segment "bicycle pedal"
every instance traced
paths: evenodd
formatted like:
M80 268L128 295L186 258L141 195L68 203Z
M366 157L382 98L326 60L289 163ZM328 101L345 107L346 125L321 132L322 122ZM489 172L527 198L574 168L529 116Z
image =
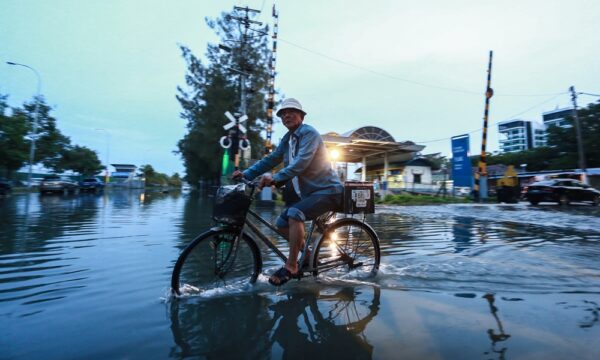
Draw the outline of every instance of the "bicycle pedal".
M359 262L355 264L351 264L350 267L352 269L359 267L361 267L363 264L363 262Z

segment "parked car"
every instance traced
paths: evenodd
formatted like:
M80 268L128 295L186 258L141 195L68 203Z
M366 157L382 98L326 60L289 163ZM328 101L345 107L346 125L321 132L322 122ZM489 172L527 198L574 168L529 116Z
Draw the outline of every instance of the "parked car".
M79 189L78 183L66 177L61 177L57 175L48 175L41 181L40 186L40 194L53 193L64 193L62 194L71 193L78 193Z
M32 178L31 179L31 187L39 187L44 178L36 177ZM22 186L29 187L29 181L27 180L21 180Z
M0 178L0 195L6 195L10 193L12 189L12 185L11 182L5 179Z
M99 192L103 190L105 185L102 181L96 178L86 178L79 182L79 187L82 192L86 191L93 192Z
M529 201L532 205L536 205L541 202L557 202L561 205L567 205L571 202L590 202L594 205L600 204L600 191L577 180L569 179L560 179L547 180L533 183L525 187L523 191L524 198Z

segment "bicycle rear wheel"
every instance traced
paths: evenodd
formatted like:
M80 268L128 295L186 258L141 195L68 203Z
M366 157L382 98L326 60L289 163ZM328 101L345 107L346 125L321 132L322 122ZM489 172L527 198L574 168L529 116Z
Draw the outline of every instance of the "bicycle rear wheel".
M349 276L357 278L364 278L376 275L379 268L380 256L379 240L373 229L368 225L356 219L348 218L341 219L328 226L317 245L313 260L314 275L323 275L327 277L342 277Z
M178 295L186 294L199 294L211 290L231 288L236 289L255 282L262 268L262 261L259 249L254 241L245 233L241 239L239 229L212 229L200 235L189 244L180 255L176 263L172 274L171 285L172 291Z

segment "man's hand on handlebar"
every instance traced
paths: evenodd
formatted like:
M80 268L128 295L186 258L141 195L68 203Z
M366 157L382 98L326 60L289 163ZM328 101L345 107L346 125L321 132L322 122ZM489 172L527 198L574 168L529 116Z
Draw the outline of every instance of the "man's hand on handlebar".
M244 173L239 170L235 170L232 174L232 179L235 180L239 180L243 179L244 175L242 174Z
M275 185L275 181L273 179L270 175L263 175L260 180L258 186L259 189L261 189L266 186L271 186Z
M259 190L266 186L271 186L275 185L275 181L273 179L270 175L264 175L259 179L257 179L253 181L256 185L256 181L258 180L257 186ZM244 180L244 173L238 170L235 170L232 174L231 176L232 180L237 181L242 181Z

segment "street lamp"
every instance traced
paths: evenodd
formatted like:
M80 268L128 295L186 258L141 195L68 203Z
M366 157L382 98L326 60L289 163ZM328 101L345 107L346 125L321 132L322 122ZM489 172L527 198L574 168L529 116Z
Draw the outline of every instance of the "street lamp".
M94 129L97 131L103 131L105 132L107 136L106 138L107 142L106 149L106 156L105 175L105 184L108 184L109 180L109 159L110 139L110 133L107 129L99 128Z
M28 183L28 187L32 187L32 164L33 164L36 147L37 130L39 121L39 107L42 83L41 78L39 74L34 68L27 65L13 62L5 62L9 65L17 66L21 66L29 69L34 72L37 78L37 88L35 110L35 116L34 121L33 132L31 137L31 141L29 159Z

